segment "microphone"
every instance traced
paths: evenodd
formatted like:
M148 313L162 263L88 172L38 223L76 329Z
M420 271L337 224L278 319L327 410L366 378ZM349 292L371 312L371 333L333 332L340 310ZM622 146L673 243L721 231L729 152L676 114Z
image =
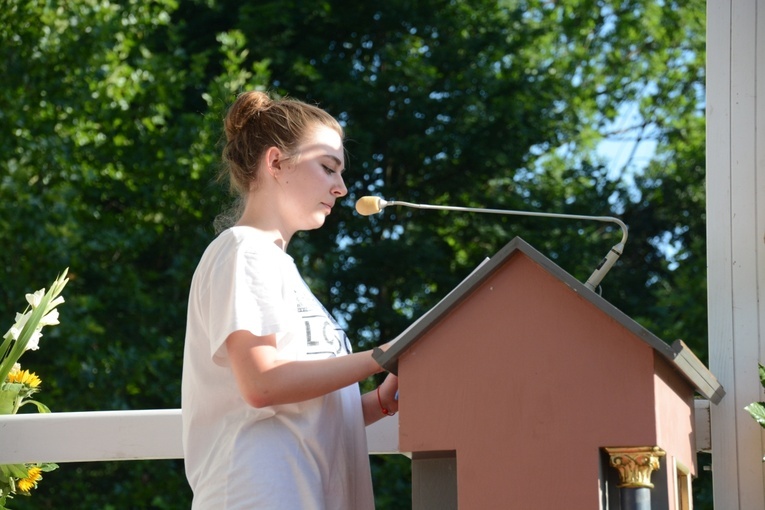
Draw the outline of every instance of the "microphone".
M594 291L611 268L622 254L628 237L628 229L625 223L618 218L607 216L593 216L508 210L474 208L450 206L440 206L420 204L398 201L387 201L379 197L365 196L359 199L356 204L356 211L363 216L368 216L381 212L386 206L397 205L421 209L458 211L510 215L529 216L589 220L615 223L621 228L622 238L620 242L613 246L606 256L600 262L592 274L584 284L589 289Z

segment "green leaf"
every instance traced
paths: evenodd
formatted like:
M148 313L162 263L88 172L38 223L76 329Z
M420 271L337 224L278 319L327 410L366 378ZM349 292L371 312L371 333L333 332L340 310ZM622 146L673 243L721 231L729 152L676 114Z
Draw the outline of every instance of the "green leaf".
M5 465L0 465L0 473L3 478L8 478L12 477L19 478L25 478L28 473L26 466L23 464L7 464Z
M749 412L752 417L765 429L765 402L756 402L748 405L744 409Z
M17 385L5 384L0 391L0 414L12 414L14 409L16 400L18 396L20 388L16 388Z
M44 404L38 401L34 400L26 400L18 407L22 407L27 404L34 404L37 408L39 413L49 413L51 412L49 408Z
M55 463L42 463L37 466L44 472L51 472L60 467Z
M765 388L765 367L762 363L758 363L759 371L759 376L761 384L762 387Z

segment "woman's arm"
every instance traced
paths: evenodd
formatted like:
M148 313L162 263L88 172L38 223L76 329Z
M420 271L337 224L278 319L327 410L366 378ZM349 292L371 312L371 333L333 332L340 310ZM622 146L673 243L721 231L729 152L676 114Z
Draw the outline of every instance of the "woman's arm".
M328 359L292 361L278 358L275 335L257 336L248 331L242 330L230 334L225 342L228 355L240 392L247 403L255 407L261 407L305 401L332 392L360 381L383 370L372 357L372 351L365 351ZM367 415L365 406L365 420Z

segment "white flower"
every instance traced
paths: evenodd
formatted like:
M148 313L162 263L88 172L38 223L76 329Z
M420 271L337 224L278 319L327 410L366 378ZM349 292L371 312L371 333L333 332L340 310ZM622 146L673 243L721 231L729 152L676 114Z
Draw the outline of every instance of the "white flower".
M30 337L28 342L24 350L38 350L39 346L39 339L41 338L42 334L39 329L34 331Z
M44 326L51 326L60 324L59 319L59 311L54 307L61 303L65 300L60 296L51 301L47 308L49 312L41 318L32 336L26 349L37 350L38 348L37 344L41 335L39 333ZM4 338L10 337L14 340L18 340L21 333L33 312L34 308L40 304L41 297L44 293L44 289L32 294L26 294L27 300L31 306L33 308L24 314L16 313L15 323L4 336Z
M58 311L54 309L42 318L35 329L32 333L24 350L39 350L39 341L42 335L41 331L44 326L56 325L59 324L59 315ZM16 313L16 323L10 328L5 337L11 336L14 340L18 340L31 315L32 315L33 309L24 314ZM33 295L27 294L28 297Z
M50 326L59 324L59 314L58 310L54 309L48 313L48 314L41 318L38 328L41 328L45 326Z
M33 294L25 294L26 299L33 309L37 307L40 303L45 294L45 290L44 288L37 291Z
M14 340L18 340L20 334L26 324L27 321L33 312L31 310L24 314L16 313L15 324L10 328L8 332L5 336L6 338L10 335Z
M29 305L23 314L17 312L14 324L6 333L0 342L0 371L0 382L5 381L12 370L19 371L18 359L26 350L38 350L43 328L59 324L59 313L55 308L65 300L60 295L69 280L66 276L68 272L68 267L62 274L57 277L47 292L44 288L30 294L24 294ZM5 496L1 487L0 489L0 510L4 508L3 503ZM41 404L37 403L39 409L47 409Z
M46 312L50 312L52 310L60 304L61 304L65 301L63 297L59 296L49 302Z

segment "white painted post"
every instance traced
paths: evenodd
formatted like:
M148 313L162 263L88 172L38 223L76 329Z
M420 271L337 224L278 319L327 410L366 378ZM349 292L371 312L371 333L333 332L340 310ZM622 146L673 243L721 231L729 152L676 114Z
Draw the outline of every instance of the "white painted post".
M763 435L760 428L743 409L748 403L762 399L756 363L763 359L763 330L765 326L765 104L765 0L707 0L707 235L710 368L727 392L720 404L712 406L712 461L715 508L722 510L765 508L765 472L763 468Z

